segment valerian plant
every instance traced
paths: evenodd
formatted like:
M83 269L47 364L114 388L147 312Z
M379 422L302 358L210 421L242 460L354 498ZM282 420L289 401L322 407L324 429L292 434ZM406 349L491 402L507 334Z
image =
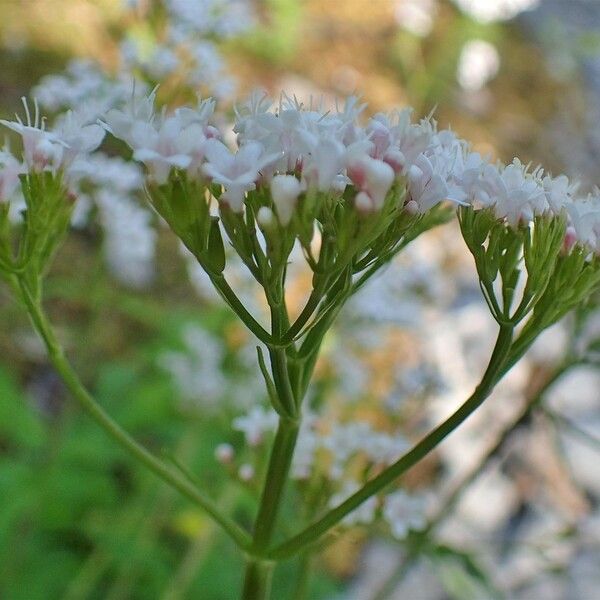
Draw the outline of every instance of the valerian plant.
M431 118L412 123L410 109L360 118L366 107L351 97L340 107L327 111L318 104L304 105L284 95L276 106L261 92L236 109L236 150L223 141L232 137L213 125L214 101L200 99L195 106L156 110L153 94L136 97L91 121L70 111L48 130L36 111L33 119L25 103L27 122L2 122L23 137L22 163L5 149L0 158L0 266L3 277L26 310L47 348L49 359L81 406L126 451L208 513L234 541L247 558L242 598L269 598L271 576L277 562L314 551L320 541L358 509L371 503L475 412L507 372L520 359L542 331L585 302L600 286L600 197L580 198L565 176L554 178L538 169L532 171L515 159L511 165L491 164L450 131L439 131ZM149 203L197 260L224 301L258 341L256 363L278 422L253 528L248 530L222 511L201 488L202 478L190 474L185 467L162 460L137 442L102 409L83 386L64 353L43 308L42 277L67 230L75 197L71 184L87 155L100 145L105 131L126 143L145 170L145 188ZM342 501L316 516L298 532L284 537L278 520L303 417L303 407L323 342L345 303L415 238L457 215L465 242L474 259L481 289L499 331L487 368L472 394L453 414ZM263 291L270 317L266 324L246 306L227 279L228 243ZM286 298L288 266L292 251L299 248L312 278L311 291L298 315L291 315ZM11 206L19 183L25 203L20 226L10 227Z

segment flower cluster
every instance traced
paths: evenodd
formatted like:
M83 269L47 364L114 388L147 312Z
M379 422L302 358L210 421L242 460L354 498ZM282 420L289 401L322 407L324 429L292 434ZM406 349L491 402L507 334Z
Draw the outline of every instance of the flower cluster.
M146 166L150 180L159 185L167 184L170 174L179 172L209 188L221 205L235 213L243 213L245 204L251 204L260 226L266 230L276 222L284 229L342 204L363 215L401 210L408 214L424 214L445 200L480 208L491 208L496 216L514 227L532 221L537 215L568 215L570 243L578 241L597 252L600 248L600 196L597 192L585 198L576 197L577 186L570 183L564 175L554 178L539 168L533 170L516 159L508 166L488 162L449 130L439 131L429 118L413 124L409 109L372 116L363 127L359 118L365 107L352 97L335 110L326 110L317 103L306 105L284 95L275 106L265 95L258 92L237 109L234 129L239 147L233 151L223 140L230 138L211 124L215 107L213 100L200 100L196 106L155 112L155 92L145 97L135 93L122 107L107 110L103 118L103 127L132 147L134 158ZM87 167L88 155L99 147L103 137L103 129L84 112L69 111L58 118L52 128L47 128L36 104L33 116L25 102L26 121L1 121L23 139L23 171L64 170L77 180L95 170ZM2 197L6 199L14 189L18 163L5 150L2 155ZM258 190L261 200L251 203L248 193Z
M244 0L206 0L195 2L172 0L149 2L136 0L124 2L119 18L129 26L120 32L120 43L116 51L116 67L113 71L94 59L75 59L68 64L64 72L44 77L34 89L33 94L44 109L55 113L71 109L80 115L81 120L91 124L112 109L127 103L131 95L131 85L134 80L137 94L146 93L159 82L168 95L169 80L176 81L178 94L184 89L201 89L218 97L230 96L235 84L218 47L219 41L243 33L255 23L251 3ZM90 157L90 167L80 160L75 183L71 182L72 193L78 200L73 215L75 226L85 227L93 217L92 207L96 207L104 234L105 254L109 268L120 282L136 287L145 285L153 278L156 237L152 216L140 202L142 184L124 189L120 182L129 177L135 163L127 164L118 157L97 151ZM109 182L107 193L100 191L110 177L116 184ZM8 198L10 189L1 189L1 197ZM12 213L18 218L19 211L14 203ZM133 249L133 242L139 243L140 251ZM103 165L102 169L95 168L100 161ZM11 181L7 171L5 181Z
M381 211L394 190L405 187L405 192L395 195L407 212L422 214L446 200L481 208L491 207L496 216L514 226L532 221L536 215L568 213L577 240L596 251L600 249L598 193L583 199L575 196L577 188L563 176L553 178L540 168L532 170L517 159L507 166L488 162L449 130L438 131L433 120L410 121L410 109L374 115L362 127L359 118L365 107L351 96L341 108L326 111L321 105L305 105L284 95L276 105L263 94L258 92L236 110L235 131L239 148L232 150L223 140L230 137L210 124L215 104L209 100L200 101L195 108L179 108L171 113L153 111L154 94L107 113L105 120L108 130L132 146L135 158L146 165L150 178L158 184L165 184L172 169L178 169L216 189L219 203L241 214L248 193L258 189L270 191L272 204L260 207L259 223L268 228L275 218L285 228L303 209L299 199L313 196L348 201L362 214Z

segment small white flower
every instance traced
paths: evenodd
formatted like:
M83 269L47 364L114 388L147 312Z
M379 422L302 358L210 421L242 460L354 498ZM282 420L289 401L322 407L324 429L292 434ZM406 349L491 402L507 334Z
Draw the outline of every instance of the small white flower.
M253 406L246 415L235 418L232 423L233 429L244 433L246 441L250 446L256 446L261 443L265 433L274 431L277 425L277 414L272 410L263 408L259 406Z
M500 57L498 51L495 46L484 40L470 40L463 47L461 51L457 68L457 79L461 87L466 90L473 92L481 89L492 79L497 75L500 67Z
M204 174L217 184L222 185L226 191L221 195L220 200L225 203L235 212L242 212L245 193L256 188L256 182L259 178L261 169L272 163L280 157L282 153L276 153L265 155L263 146L257 142L247 142L234 154L219 140L211 139L206 143L205 150L207 161L203 167Z
M328 191L343 169L346 155L346 149L340 141L327 134L315 135L305 132L303 139L308 149L302 159L302 176L308 187L314 187L318 190L324 192Z
M585 200L577 200L567 205L566 208L571 222L576 234L577 239L580 243L588 246L596 252L600 251L600 196L589 195Z
M87 120L87 114L70 110L57 118L52 130L66 145L64 153L65 161L70 164L78 156L82 154L84 158L99 147L105 135L105 130L95 122Z
M136 90L134 89L129 100L124 107L110 109L104 116L102 124L106 129L116 137L128 143L132 148L136 147L132 138L132 129L139 123L145 123L150 124L154 118L154 106L156 94L156 88L147 96L140 97L136 95Z
M399 539L403 539L407 534L410 529L419 529L425 526L424 507L425 502L423 497L415 495L408 495L403 489L386 496L383 509L383 516L388 523L393 536Z
M9 200L19 186L19 175L22 171L22 166L12 154L6 148L0 151L0 202L5 202Z
M430 159L422 153L408 171L408 202L413 201L418 205L419 212L423 213L429 210L444 200L448 198L449 192L447 184L440 174L436 172Z
M479 191L476 195L478 200L485 206L493 206L497 217L506 218L508 223L515 225L522 221L531 221L534 215L542 213L548 207L545 191L541 183L534 174L529 174L526 168L518 159L514 159L513 163L503 168L487 164L479 181Z
M134 151L133 158L143 163L147 166L152 177L159 185L166 182L172 168L187 169L192 165L192 154L203 154L204 135L201 127L192 125L184 130L181 122L176 116L166 117L157 128L153 124L139 122L134 125L131 132L132 147ZM192 127L197 131L191 131Z
M30 169L38 171L49 169L55 171L62 167L67 143L56 134L45 130L45 119L40 116L38 104L34 99L35 112L33 120L26 99L22 98L26 116L26 125L16 115L16 122L4 120L0 120L0 123L19 134L22 138L24 159L26 166Z
M576 183L571 183L564 174L554 178L547 174L542 181L547 203L555 214L560 214L573 200L573 195L576 191L578 186Z

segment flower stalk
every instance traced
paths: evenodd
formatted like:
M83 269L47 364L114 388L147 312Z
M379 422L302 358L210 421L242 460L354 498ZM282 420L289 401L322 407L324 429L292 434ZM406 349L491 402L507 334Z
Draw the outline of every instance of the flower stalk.
M36 331L44 343L50 361L63 380L72 395L83 409L111 438L137 461L142 464L169 485L200 507L215 520L240 548L247 548L251 542L248 534L232 520L221 512L216 505L186 478L174 471L166 464L137 442L105 412L84 387L65 356L63 351L39 302L34 299L26 283L22 279L17 281L21 297Z

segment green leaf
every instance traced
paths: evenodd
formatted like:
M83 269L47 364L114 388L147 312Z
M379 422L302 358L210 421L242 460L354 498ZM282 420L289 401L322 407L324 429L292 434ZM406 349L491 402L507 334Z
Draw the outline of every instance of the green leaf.
M18 446L36 447L42 444L45 437L45 430L39 416L35 412L28 402L24 395L19 389L13 376L0 365L0 439L5 439Z

